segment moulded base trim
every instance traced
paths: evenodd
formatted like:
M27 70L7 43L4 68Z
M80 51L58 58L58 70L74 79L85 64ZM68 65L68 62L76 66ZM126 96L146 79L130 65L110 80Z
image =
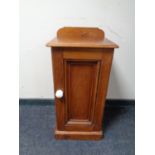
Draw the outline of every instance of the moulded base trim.
M55 138L58 139L65 139L80 140L101 140L104 136L103 137L103 132L101 131L87 131L89 132L85 131L61 131L56 129L55 132Z

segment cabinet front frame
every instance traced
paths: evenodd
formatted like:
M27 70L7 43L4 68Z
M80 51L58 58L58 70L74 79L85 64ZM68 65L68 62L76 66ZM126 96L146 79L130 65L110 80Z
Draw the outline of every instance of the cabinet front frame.
M53 62L54 84L54 88L55 92L56 90L61 88L64 92L65 95L63 99L59 99L55 98L56 108L56 114L57 130L72 131L98 131L102 130L102 124L103 112L105 104L105 101L107 90L111 67L113 55L113 49L103 49L71 48L53 48L52 51ZM99 71L97 82L96 94L94 110L93 111L94 115L91 123L87 121L80 122L78 123L77 121L73 121L69 123L67 122L66 99L66 86L65 82L66 78L65 72L67 63L67 61L79 61L92 62L96 62L98 67L100 68Z

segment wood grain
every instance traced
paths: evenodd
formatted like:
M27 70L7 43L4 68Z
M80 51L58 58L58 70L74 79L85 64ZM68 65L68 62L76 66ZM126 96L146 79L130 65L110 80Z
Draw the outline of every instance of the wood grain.
M97 28L80 27L79 27L66 27L59 29L57 32L57 36L58 40L65 41L82 41L80 40L85 41L99 41L103 40L105 35L103 31L101 29Z
M52 40L48 43L47 44L48 47L78 47L95 48L118 48L118 45L114 43L106 38L105 39L105 35L104 31L98 28L94 28L78 27L66 27L59 29L57 33L57 37Z
M47 44L46 46L49 47L75 47L73 48L77 47L90 48L118 48L119 46L113 42L106 38L104 40L100 41L92 42L94 41L79 41L81 40L77 41L73 40L68 41L64 41L57 39L59 38L55 38L48 43Z
M70 140L99 140L103 138L103 134L102 131L86 132L82 131L84 132L69 131L69 132L67 131L63 131L55 130L55 138L59 140L63 139Z
M104 32L99 29L93 28L63 28L58 31L56 40L54 40L48 44L52 49L51 53L52 55L53 68L54 84L54 89L55 93L59 88L65 93L62 99L55 98L56 110L56 124L55 137L58 139L76 139L95 140L103 138L102 126L102 122L104 113L105 101L107 93L108 85L110 74L114 51L118 46L110 41L104 40Z
M65 82L65 88L66 95L65 99L66 107L66 112L67 118L65 128L67 130L71 130L76 127L76 130L82 131L83 130L93 130L95 124L94 123L94 115L93 117L96 98L97 84L98 81L100 61L80 60L75 59L75 60L64 61L68 63L66 63L68 67L66 67L65 71L66 75Z

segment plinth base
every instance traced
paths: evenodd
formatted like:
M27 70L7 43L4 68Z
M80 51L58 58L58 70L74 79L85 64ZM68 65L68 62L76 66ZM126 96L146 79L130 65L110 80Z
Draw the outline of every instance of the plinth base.
M58 139L65 139L80 140L99 140L103 138L103 134L102 131L91 131L93 132L87 131L89 132L83 131L85 132L81 131L63 131L55 130L55 138Z

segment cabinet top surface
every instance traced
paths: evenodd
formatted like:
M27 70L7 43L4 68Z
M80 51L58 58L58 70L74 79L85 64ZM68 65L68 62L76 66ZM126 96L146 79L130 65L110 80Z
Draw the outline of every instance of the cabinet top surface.
M57 37L52 40L49 42L47 44L48 47L75 47L100 48L118 48L118 45L111 41L106 38L105 37L104 31L103 31L100 29L96 28L72 27L66 27L59 29L57 32Z

